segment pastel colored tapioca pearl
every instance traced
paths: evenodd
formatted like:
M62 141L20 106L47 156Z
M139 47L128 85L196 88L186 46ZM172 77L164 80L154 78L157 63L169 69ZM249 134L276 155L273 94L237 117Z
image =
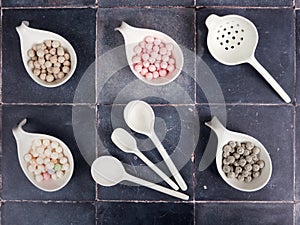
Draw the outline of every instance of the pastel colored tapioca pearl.
M153 65L150 65L148 69L149 69L150 72L154 72L156 69L157 68Z
M146 53L142 55L142 59L144 60L148 60L150 56L148 56L150 55Z
M170 58L168 62L170 64L175 64L175 59L171 58Z
M141 64L136 64L134 67L135 71L139 73L140 72L141 72L143 67L142 66Z
M142 52L142 47L138 46L137 45L134 49L134 52L137 54Z
M145 76L148 72L148 70L149 69L143 68L141 72L140 71L141 75Z
M160 48L159 52L162 56L163 55L167 54L168 51L167 50L165 47L161 47L163 48Z
M141 62L141 57L137 56L134 56L132 59L133 63L137 63Z
M162 67L160 68L166 69L168 67L168 63L166 62L162 62L160 66Z
M153 73L153 78L158 78L159 76L159 72L155 71Z
M154 37L152 36L147 36L145 39L146 42L149 43L153 43L154 41Z
M157 38L154 40L154 45L156 45L156 46L161 44L161 40Z
M167 70L170 72L174 71L175 68L173 64L169 64L167 67Z
M160 70L159 73L160 76L163 77L167 75L167 71L165 70Z
M153 74L149 72L146 74L146 79L148 80L152 80L153 78Z
M172 51L174 47L173 44L169 43L166 44L166 48L168 51Z
M151 64L147 61L144 61L142 65L146 68L148 68L150 65Z

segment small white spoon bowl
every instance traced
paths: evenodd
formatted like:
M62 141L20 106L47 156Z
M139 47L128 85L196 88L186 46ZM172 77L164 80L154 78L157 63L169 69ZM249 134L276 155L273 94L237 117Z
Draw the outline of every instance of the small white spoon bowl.
M26 123L28 119L23 119L19 124L19 125L12 129L12 131L17 143L18 155L19 162L22 169L24 173L28 179L33 185L42 190L48 192L52 192L57 191L61 189L68 183L72 176L74 168L74 162L72 154L70 150L65 143L60 140L59 139L49 135L34 133L25 132L22 128ZM67 170L63 177L56 180L50 179L46 181L36 182L35 178L33 173L28 171L28 164L23 157L30 152L30 149L34 140L38 139L46 139L58 142L63 149L64 155L68 158L68 162L70 166L68 172Z
M257 191L261 189L269 182L272 172L272 164L271 159L265 147L256 139L248 135L241 133L231 131L226 129L216 117L215 117L209 122L204 123L209 127L216 133L218 140L217 150L216 157L216 163L218 171L221 176L225 182L234 188L238 190L248 192L252 192ZM224 145L228 144L229 141L233 141L244 142L248 141L253 143L253 144L261 149L261 151L259 154L259 158L265 162L265 167L261 171L261 175L258 177L253 179L251 182L247 183L239 180L235 178L228 178L223 171L222 166L222 161L223 157L222 154L222 150Z
M40 85L49 88L57 87L64 84L71 78L75 71L77 64L77 57L74 49L70 43L66 39L59 35L55 33L38 29L30 28L28 21L22 21L21 25L16 28L20 38L21 51L22 59L24 66L27 72L34 81ZM40 78L33 74L32 69L28 66L28 62L30 59L27 53L33 46L35 44L39 44L47 40L56 40L60 42L61 46L67 50L70 55L70 59L71 65L70 71L64 78L55 80L55 81L49 83L49 82L41 80Z
M125 43L125 47L127 60L131 70L135 75L137 77L144 82L150 85L158 86L167 84L171 82L177 78L181 72L183 67L184 59L182 51L178 44L169 36L161 32L155 30L149 29L132 27L123 21L120 27L114 29L120 32L123 36ZM133 66L132 59L135 54L134 51L134 47L140 42L144 40L148 36L152 36L161 39L165 43L171 43L174 47L173 51L173 55L176 61L175 66L175 70L166 75L168 76L155 78L151 80L148 80L143 76L134 70Z

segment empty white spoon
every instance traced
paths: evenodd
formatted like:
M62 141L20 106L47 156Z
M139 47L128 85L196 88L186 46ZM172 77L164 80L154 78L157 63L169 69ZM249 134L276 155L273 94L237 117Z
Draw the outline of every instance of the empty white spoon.
M15 28L19 35L20 40L22 60L25 68L27 72L34 81L40 85L46 87L50 88L59 86L67 82L71 78L75 71L77 64L77 57L75 51L70 43L66 39L59 35L55 33L43 30L31 28L29 26L29 21L22 21L21 25ZM28 65L29 58L28 53L27 55L28 50L32 48L34 44L39 44L47 40L56 40L60 42L61 46L67 50L70 55L70 59L71 65L70 71L64 78L56 80L50 83L42 80L38 77L34 75L31 69Z
M143 134L149 137L152 141L158 150L163 159L168 167L172 175L173 175L179 186L183 191L187 190L187 186L185 182L168 154L155 133L154 129L155 115L150 105L143 101L136 100L128 103L125 108L123 113L125 121L130 128L136 132Z
M225 182L234 188L242 191L251 192L259 190L267 184L270 179L272 172L272 164L271 159L265 147L256 139L248 135L236 132L231 131L226 129L216 117L212 117L214 118L209 122L204 123L209 127L216 133L218 140L217 150L216 157L216 163L218 171L221 176ZM242 181L238 181L238 179L234 178L228 178L225 174L222 169L222 149L224 145L228 144L229 141L245 142L248 141L253 143L253 144L261 149L261 151L259 154L259 158L265 162L265 167L261 171L261 175L258 177L253 179L251 182L247 183Z
M169 36L161 32L155 30L149 29L132 27L123 21L120 27L114 29L118 31L123 35L125 45L126 55L129 66L132 71L139 79L148 84L153 85L164 85L169 83L176 79L180 73L183 67L184 57L181 49L177 43ZM171 43L174 47L173 51L174 57L176 61L176 65L175 70L170 73L166 76L157 78L151 80L147 80L146 78L135 71L133 67L132 59L135 54L134 51L134 47L140 42L144 40L146 36L151 36L156 37L160 39L165 43Z
M139 157L142 161L158 175L175 190L177 190L180 188L163 172L153 163L138 149L136 141L132 135L131 135L125 130L121 128L118 128L113 131L111 138L113 142L118 148L127 153L132 153Z
M66 145L66 144L57 138L49 135L34 133L25 132L22 128L26 123L28 119L23 119L16 127L12 129L13 134L15 138L17 145L18 157L20 165L24 173L30 182L35 186L43 191L52 192L59 190L65 186L68 183L72 176L74 168L74 164L73 157L70 150ZM33 173L28 171L28 163L25 161L24 156L29 153L32 145L33 141L38 139L46 139L58 142L63 149L63 154L68 158L69 166L70 164L69 170L67 170L63 177L55 180L51 179L44 181L38 182L36 181Z
M172 196L178 198L185 200L189 200L189 196L185 194L172 190L150 182L131 175L126 172L121 162L117 159L111 156L103 156L96 159L93 163L91 167L91 174L94 180L99 184L103 186L113 186L123 181L129 181L152 189Z
M257 60L255 57L255 50L259 39L257 30L255 26L252 22L245 18L241 16L237 15L227 15L222 17L212 14L206 20L206 26L208 27L208 31L207 42L208 48L212 56L218 61L226 65L236 65L244 63L248 63L252 65L264 78L273 88L280 96L286 103L292 102L290 98L287 94L277 82L269 73Z

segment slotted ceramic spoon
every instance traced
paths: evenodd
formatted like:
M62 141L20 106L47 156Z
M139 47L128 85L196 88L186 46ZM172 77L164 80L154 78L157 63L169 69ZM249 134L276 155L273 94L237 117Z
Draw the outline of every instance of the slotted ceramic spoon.
M56 191L64 187L68 183L72 176L74 168L74 164L73 157L70 150L65 143L58 139L52 136L43 134L25 132L22 128L26 123L28 119L24 119L14 128L12 130L14 136L17 144L18 157L20 165L24 173L30 182L35 186L43 191L52 192ZM27 163L24 158L25 155L30 152L33 141L39 139L46 139L58 142L63 149L63 154L67 157L70 166L69 170L65 173L63 177L56 180L50 179L46 181L37 182L35 179L34 174L28 171L28 167Z
M113 142L118 148L127 153L131 153L136 155L137 156L150 168L175 190L177 190L180 188L163 172L153 163L138 149L136 141L132 135L131 135L125 130L121 128L118 128L113 131L111 138Z
M137 28L129 25L123 21L120 27L114 29L120 32L123 36L125 44L125 48L127 60L131 70L139 79L148 84L153 85L164 85L169 83L176 79L182 70L183 66L184 59L182 51L178 44L169 36L161 32L155 30L142 28ZM174 47L173 52L176 63L175 70L170 73L165 77L160 77L149 81L143 76L136 72L133 67L132 58L135 54L134 51L134 47L140 42L144 40L148 36L152 36L156 37L160 39L165 43L171 43Z
M225 182L234 188L242 191L251 192L256 191L262 188L267 184L270 179L272 172L272 164L271 159L265 147L256 139L248 135L236 132L231 131L225 128L217 118L213 116L213 119L209 122L204 123L209 127L216 133L218 140L217 150L216 157L216 163L218 171L221 176ZM265 162L265 167L263 168L259 177L255 178L249 183L238 181L238 179L234 178L231 179L226 176L222 169L222 150L224 145L228 144L229 141L233 141L244 142L248 141L253 143L253 144L261 149L261 151L259 154L259 158Z
M20 40L22 60L25 68L27 72L34 81L40 85L46 87L50 88L59 86L67 82L71 78L75 71L77 64L77 57L75 51L70 43L66 39L59 35L55 33L43 30L31 28L29 26L29 21L22 21L21 25L15 28L19 35ZM28 50L32 48L34 44L39 44L47 40L56 40L60 42L61 46L67 50L70 55L70 59L71 65L70 72L62 79L58 79L51 83L41 80L38 76L34 75L31 69L28 65L29 57L27 54Z
M227 15L222 17L212 14L206 20L206 26L208 27L208 31L207 42L208 48L212 56L218 61L226 65L236 65L244 63L248 63L252 65L264 78L272 87L286 103L292 102L290 98L280 85L278 83L269 73L257 60L255 57L255 51L258 41L258 34L257 30L255 26L252 22L245 18L241 16L237 15Z
M174 164L172 160L163 146L155 133L154 129L155 115L150 105L143 101L136 100L128 103L125 108L123 113L125 121L130 128L136 132L143 134L149 137L152 141L168 167L172 175L173 175L179 186L183 191L187 190L187 186L184 180Z
M172 190L150 182L131 175L126 172L121 162L117 159L111 156L103 156L96 159L93 163L91 167L91 174L94 180L99 184L103 186L113 186L123 181L129 181L152 189L180 199L187 200L189 199L189 196L185 194Z

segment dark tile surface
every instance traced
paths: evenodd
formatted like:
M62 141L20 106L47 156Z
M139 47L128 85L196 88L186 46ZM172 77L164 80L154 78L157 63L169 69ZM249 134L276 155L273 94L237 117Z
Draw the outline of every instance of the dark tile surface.
M22 7L26 6L31 7L40 7L59 6L57 7L66 6L91 6L95 5L95 0L71 0L73 1L68 0L52 1L46 0L48 1L38 0L28 1L24 0L20 0L16 1L12 0L2 0L2 6L5 7L17 7L21 6Z
M203 139L200 139L196 152L195 195L197 200L264 200L262 201L274 200L278 201L283 200L293 201L293 111L293 107L283 106L227 106L227 129L248 134L256 138L262 142L268 151L272 161L273 169L271 178L268 184L262 189L256 192L251 193L243 192L234 189L223 181L218 172L214 161L207 169L202 172L198 171L198 166L211 132L209 128L203 126L203 122L211 120L211 110L218 112L218 109L211 107L211 108L200 106L198 109L200 119L201 129L200 133ZM207 150L213 154L217 144L215 140L212 145L208 145ZM285 115L285 120L282 120L282 115Z
M194 1L192 0L167 0L163 1L157 0L144 1L140 0L120 0L115 2L108 0L99 0L97 4L101 7L114 7L119 6L117 7L124 6L132 6L130 7L137 6L192 6L194 5Z
M183 203L176 204L172 203L135 203L99 203L97 206L97 225L107 224L112 225L117 225L121 223L123 225L137 225L141 224L146 225L154 225L152 224L162 225L166 224L171 225L175 225L179 224L190 225L195 224L193 223L194 211L193 204Z
M96 9L36 9L34 10L3 10L3 40L2 44L3 50L3 72L2 76L3 90L3 102L26 103L61 103L72 103L75 91L78 84L88 66L94 62L95 58L95 26ZM34 82L27 73L22 63L19 38L15 28L20 25L22 20L28 20L33 28L48 30L60 34L72 44L77 54L77 68L71 79L63 85L56 88L46 88L39 85ZM88 92L90 97L78 102L94 102L95 91L93 88L89 88L85 91ZM94 87L94 75L90 73L89 87Z
M194 115L193 108L189 107L184 107L158 106L153 108L156 115L155 130L163 145L173 160L178 169L182 168L180 172L188 186L187 194L193 199L192 168L191 156L196 144L193 144L194 139L191 135L194 131ZM129 173L153 182L160 182L160 184L168 187L166 183L161 183L162 180L139 159L136 156L121 152L112 142L110 138L113 129L120 127L130 131L123 118L123 106L117 106L112 107L108 106L100 106L98 114L99 116L99 126L98 130L99 138L99 155L104 155L111 154L126 164L126 167ZM173 201L178 199L141 187L129 185L119 185L108 188L98 186L98 198L101 200L105 199L124 200L136 199L139 200L151 200L160 199ZM135 137L138 147L151 161L155 163L168 175L170 174L165 164L161 161L161 157L150 140L145 136L134 133L132 133Z
M293 0L275 0L271 1L265 0L256 1L248 0L197 0L197 6L257 6L262 7L260 6L269 7L280 7L293 6Z
M256 70L248 64L233 66L227 66L220 63L213 58L208 51L206 42L207 30L205 23L206 18L211 14L216 14L221 16L229 14L237 14L245 17L252 21L257 27L259 35L259 40L255 55L260 62L287 92L292 99L293 97L294 73L294 44L293 15L293 10L289 9L204 9L197 10L197 54L208 66L211 71L207 71L197 67L197 72L198 76L202 77L202 73L210 72L212 76L215 76L223 92L226 103L284 103L281 99ZM206 102L200 90L197 90L197 102Z
M88 203L79 203L75 204L71 203L21 203L7 202L3 204L2 217L2 221L1 221L3 225L8 225L12 224L17 225L45 224L58 224L62 225L79 224L83 224L90 225L95 224L95 208L92 204Z
M300 144L299 140L300 134L300 117L299 112L300 114L300 110L299 105L296 109L296 126L295 130L296 134L295 138L296 140L296 149L295 153L296 155L295 157L296 161L295 178L295 194L296 200L300 201L300 180L299 176L300 162Z
M299 203L295 205L295 224L300 224L300 204Z
M192 51L194 47L194 31L193 27L194 15L193 9L152 9L146 8L131 9L124 8L120 9L99 9L98 20L98 33L99 37L98 52L99 58L98 75L98 103L111 104L115 102L126 104L131 99L147 96L161 97L169 102L176 103L194 103L194 54ZM175 81L168 85L157 87L146 85L134 76L127 65L125 54L124 43L122 35L113 29L119 27L122 21L124 21L133 26L154 29L162 31L174 39L181 47L185 56L185 65L181 74ZM188 95L178 95L179 90ZM110 63L113 59L114 63Z
M223 203L219 204L213 203L206 204L196 204L196 225L213 225L217 224L222 225L249 225L247 224L264 225L278 224L293 225L293 204L264 204L260 203L256 204L250 203Z
M296 98L298 102L296 103L299 103L300 96L299 81L300 74L299 70L300 56L299 52L300 42L299 38L300 36L300 12L298 9L296 12L296 50L296 68L297 73L296 86Z
M3 140L5 140L2 144L2 195L1 193L2 199L9 200L19 200L74 200L80 201L95 200L95 184L90 175L90 167L83 158L80 151L77 146L74 138L72 124L72 106L3 106L2 114L3 126L2 125ZM62 140L70 149L73 155L74 161L74 171L71 181L62 189L53 193L48 193L40 190L33 186L25 176L22 171L18 161L16 144L11 129L17 125L23 118L29 119L23 129L29 132L49 134ZM95 155L95 152L89 153ZM91 139L91 141L91 147L93 144ZM92 148L91 151L96 148ZM12 171L14 172L12 176Z

